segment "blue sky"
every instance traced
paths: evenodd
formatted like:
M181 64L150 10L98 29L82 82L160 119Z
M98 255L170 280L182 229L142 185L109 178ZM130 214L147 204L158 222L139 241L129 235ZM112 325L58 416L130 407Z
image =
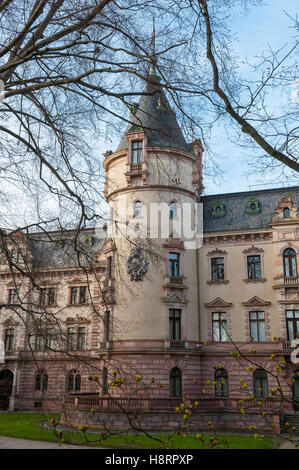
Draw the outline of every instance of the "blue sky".
M237 35L239 40L234 43L235 51L236 55L240 57L240 62L243 58L252 59L264 50L268 49L268 43L273 49L277 49L288 42L290 38L294 38L295 34L295 30L291 28L291 21L284 12L285 10L291 17L296 17L296 11L298 15L298 1L292 0L268 0L263 7L259 7L252 8L250 12L241 17L239 16L233 20L233 30ZM257 177L256 175L246 176L250 169L246 161L246 157L252 152L252 148L246 151L231 143L222 129L215 128L213 138L213 149L223 157L219 162L224 173L220 180L213 181L210 179L206 179L205 184L205 193L209 194L233 192L275 187L286 185L294 185L299 184L299 177L295 175L288 179L275 178L275 174Z

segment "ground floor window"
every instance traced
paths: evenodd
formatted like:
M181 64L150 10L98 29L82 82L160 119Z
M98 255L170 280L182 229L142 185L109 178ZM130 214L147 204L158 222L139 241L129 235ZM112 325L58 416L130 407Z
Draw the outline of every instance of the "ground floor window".
M182 395L182 380L181 373L180 369L176 368L173 368L170 372L170 397L181 397Z
M225 369L217 369L215 373L215 383L216 381L215 390L215 397L228 397L228 375Z
M263 370L259 369L254 372L253 376L254 390L254 396L258 398L264 398L268 397L268 383L267 372Z
M81 387L81 375L74 370L70 372L68 376L68 390L69 392L73 392L80 391Z
M43 370L36 375L35 390L38 391L43 391L47 390L48 386L48 376Z

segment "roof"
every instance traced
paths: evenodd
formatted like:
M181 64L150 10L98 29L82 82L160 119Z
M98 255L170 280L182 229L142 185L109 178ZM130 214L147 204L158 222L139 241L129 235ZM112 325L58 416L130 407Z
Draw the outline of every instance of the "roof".
M106 240L106 232L99 228L89 230L84 229L78 236L77 245L80 252L80 259L78 256L74 241L76 231L64 231L63 234L58 232L48 233L35 233L29 235L30 241L29 243L30 251L33 257L33 267L36 269L45 269L70 267L87 266L95 260L95 255L100 253Z
M192 144L187 144L176 119L176 115L170 106L160 84L160 78L155 75L149 75L147 84L138 104L133 103L132 107L134 108L130 115L130 123L127 127L118 147L116 151L125 150L127 147L127 141L126 134L130 132L143 131L147 134L148 145L153 146L158 146L182 149L186 151L192 151Z
M282 188L276 188L265 190L250 191L233 193L202 196L201 201L203 204L203 215L204 233L230 231L239 230L262 229L269 228L269 224L275 211L283 197L289 196L295 206L299 207L299 186ZM254 198L258 200L260 211L259 213L247 213L248 204L249 198ZM213 209L218 203L223 204L225 215L219 217L212 215Z

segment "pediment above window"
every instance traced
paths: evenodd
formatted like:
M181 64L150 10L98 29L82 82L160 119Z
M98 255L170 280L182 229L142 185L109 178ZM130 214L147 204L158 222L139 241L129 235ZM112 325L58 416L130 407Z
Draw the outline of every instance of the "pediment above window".
M266 301L262 299L257 296L254 296L246 302L242 302L243 305L246 306L250 307L255 306L259 307L260 306L267 306L271 305L271 303L270 301Z
M186 303L188 302L185 296L175 293L169 293L167 296L162 298L162 302L167 303Z
M65 323L70 324L86 323L90 323L90 319L89 321L86 317L78 316L76 317L67 317L65 321Z
M215 257L227 255L227 252L223 250L217 249L214 250L207 253L208 256L215 256Z
M225 307L225 308L233 306L232 305L232 303L226 302L222 299L218 297L212 301L208 303L205 303L205 306L210 308L219 307Z
M243 249L243 254L250 254L261 253L265 251L261 248L255 247L253 244L251 247L244 250Z
M10 327L10 326L14 327L18 325L19 325L19 321L18 323L17 321L10 318L2 322L2 325L6 327Z

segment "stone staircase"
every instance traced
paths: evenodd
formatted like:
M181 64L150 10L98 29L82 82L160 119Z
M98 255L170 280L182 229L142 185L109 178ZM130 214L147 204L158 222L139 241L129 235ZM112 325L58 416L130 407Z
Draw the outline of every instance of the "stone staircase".
M295 412L292 414L284 414L283 417L281 424L281 432L285 433L289 433L294 435L299 436L299 412ZM297 428L296 429L295 432L291 432L293 427ZM290 426L286 427L284 424L289 423Z

